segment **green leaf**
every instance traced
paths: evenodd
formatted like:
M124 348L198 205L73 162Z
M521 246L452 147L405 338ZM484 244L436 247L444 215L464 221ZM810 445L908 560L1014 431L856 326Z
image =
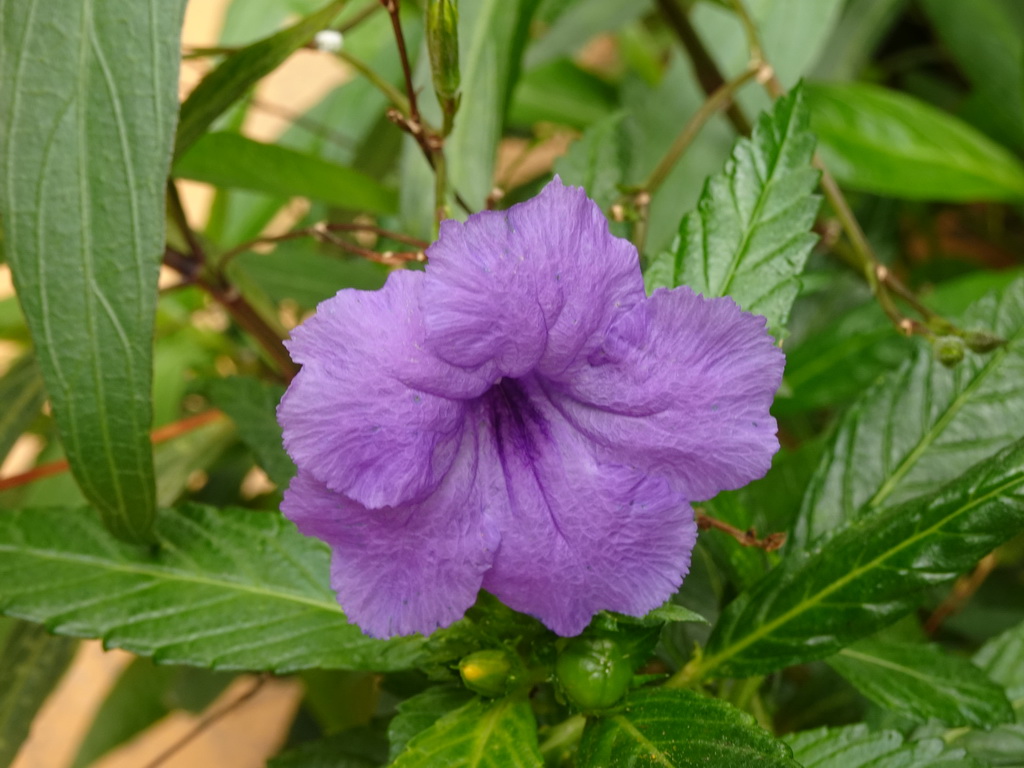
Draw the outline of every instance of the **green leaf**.
M843 9L842 14L813 69L814 79L841 81L855 79L868 64L879 45L902 14L909 0L850 0Z
M64 673L77 647L77 643L71 639L52 636L41 626L25 622L16 622L6 636L6 640L0 647L0 766L10 765L27 735L35 715Z
M1000 295L986 297L963 316L961 328L992 331L1008 341L1006 345L987 355L971 354L952 371L937 362L929 348L923 347L896 372L865 392L859 401L845 414L832 443L809 486L790 544L803 548L844 521L852 519L872 509L900 502L931 491L959 472L1016 440L1024 431L1024 280L1017 280Z
M979 726L987 728L999 723L1013 722L1014 715L1005 691L968 660L948 654L939 645L892 642L872 639L860 642L828 659L829 664L868 698L881 706L921 722L933 717L951 726Z
M508 117L510 123L531 128L537 122L552 122L582 129L606 117L616 109L615 89L599 78L583 69L568 59L560 59L524 73L513 94Z
M966 107L967 117L996 139L1019 150L1024 148L1024 27L1019 12L1015 16L1013 6L1017 0L974 0L969 4L950 2L942 0L924 0L920 5L935 27L941 39L971 82L974 90Z
M379 641L367 637L346 620L329 586L328 549L317 541L300 535L291 523L276 514L235 509L220 510L192 505L159 512L156 529L157 551L112 541L104 532L95 513L88 509L40 509L0 513L0 612L45 623L55 632L82 637L102 637L108 647L119 647L161 662L230 669L288 671L313 667L386 670L410 668L416 661L423 639L416 637Z
M401 754L414 737L431 726L443 716L452 711L467 705L473 694L463 687L447 686L434 686L399 703L397 709L397 713L388 726L389 750L389 759L394 760Z
M770 672L794 664L830 656L845 646L880 629L916 607L931 586L951 579L974 565L985 554L1024 528L1024 440L976 466L936 493L850 521L808 554L791 554L755 586L743 593L727 607L710 637L703 658L695 662L694 677L703 675L742 677Z
M235 423L242 441L253 451L258 461L272 481L282 488L286 487L297 470L283 448L281 429L276 420L276 407L284 392L284 387L245 377L230 377L209 382L205 389L213 404L226 413Z
M473 210L480 210L493 187L492 178L498 143L501 137L506 109L518 76L520 61L530 20L539 0L481 0L460 5L459 34L461 68L463 73L461 102L453 130L445 144L451 182Z
M434 768L441 765L452 768L540 768L544 765L537 744L536 725L531 707L527 701L514 697L488 702L478 698L439 719L412 739L406 748L392 764L392 768Z
M0 212L4 222L4 247L39 357L53 412L72 470L88 500L101 510L108 528L124 539L146 540L155 514L154 476L150 441L152 345L158 272L164 241L164 188L177 106L179 39L184 1L119 3L57 1L5 3L0 12L0 79L4 84L0 98Z
M841 183L851 188L899 198L952 201L974 201L979 200L1024 201L1024 166L1012 153L960 120L908 95L865 83L814 83L806 86L808 104L811 109L811 128L818 135L824 162Z
M588 722L579 749L577 764L581 768L604 768L608 766L647 765L669 768L730 768L751 763L768 768L799 768L799 764L792 759L787 746L756 725L753 718L722 701L684 690L646 689L634 692L604 717Z
M630 148L623 131L622 124L625 113L621 112L609 116L591 125L576 142L571 145L567 153L555 161L554 169L566 184L582 186L590 197L605 211L621 196L620 185L625 181L625 173L629 166Z
M1020 623L985 643L973 658L974 663L988 674L990 678L1006 688L1012 699L1024 699L1024 623Z
M311 40L315 33L329 26L348 0L333 0L319 10L288 28L239 50L226 58L218 67L206 75L181 106L180 117L174 148L174 158L178 158L193 145L221 114L248 92L249 88L284 62L291 54Z
M16 441L38 415L45 399L43 383L38 367L33 357L26 355L16 361L0 380L0 403L5 404L0 416L0 464L4 460Z
M376 768L381 765L386 748L380 729L371 726L359 727L332 734L320 739L303 743L282 753L268 761L267 768Z
M646 274L648 289L686 285L707 297L732 296L744 310L767 317L769 331L778 337L783 331L799 287L799 277L816 238L810 231L819 206L819 197L812 193L819 173L810 167L815 138L806 130L807 115L799 88L777 102L772 114L761 116L751 139L739 139L724 172L709 179L695 211L686 215L680 223L679 236L670 251L657 256Z
M173 173L177 177L210 183L220 187L247 189L277 195L300 196L323 201L339 207L375 213L391 213L397 209L397 194L359 171L277 145L261 143L237 134L222 132L205 135L174 163Z
M870 732L865 724L839 728L821 728L789 735L784 738L793 749L794 758L805 768L982 768L973 760L966 757L963 749L949 750L939 738L904 744L904 737L896 731Z

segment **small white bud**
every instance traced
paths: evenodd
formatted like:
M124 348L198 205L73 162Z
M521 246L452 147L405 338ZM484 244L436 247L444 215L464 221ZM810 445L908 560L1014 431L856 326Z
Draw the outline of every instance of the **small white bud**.
M314 37L314 45L319 50L331 53L337 53L343 48L343 36L340 31L332 29L325 29L316 33Z

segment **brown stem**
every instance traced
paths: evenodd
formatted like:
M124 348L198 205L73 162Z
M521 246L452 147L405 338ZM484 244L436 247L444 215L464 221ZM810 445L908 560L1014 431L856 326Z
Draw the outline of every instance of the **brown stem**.
M742 546L758 548L768 552L778 550L785 544L787 536L784 532L771 533L763 538L758 538L755 531L751 529L744 531L716 518L709 516L702 510L697 509L696 514L696 522L700 530L716 529L728 534L738 541Z
M215 712L210 713L197 723L191 730L147 764L144 768L158 768L169 759L217 722L236 710L254 697L262 688L269 678L265 673L257 679L250 688L234 700Z
M686 15L673 0L657 0L658 7L666 21L676 34L693 65L698 81L705 93L710 95L724 86L726 81ZM749 135L751 131L751 124L738 105L731 103L726 107L726 115L738 134Z
M218 410L212 409L202 413L192 416L164 425L151 431L151 440L153 444L159 444L197 429L219 419L224 418L224 414ZM37 466L30 470L7 478L0 478L0 492L32 483L39 480L67 471L69 467L67 461L62 459Z
M410 252L403 251L379 253L360 248L348 243L343 246L348 250L358 248L355 252L361 255L372 253L376 262L387 257L386 263L411 261L425 261L424 250L430 245L423 240L368 224L348 223L320 223L313 226L293 230L279 235L258 237L234 247L222 254L218 261L222 269L233 258L259 245L277 243L301 238L312 237L336 244L343 242L335 238L327 240L324 235L333 232L368 232L416 247L418 251Z
M416 97L416 93L413 82L412 72L399 16L399 5L398 0L381 0L381 3L390 16L403 71L409 103L409 118L416 123L420 123L421 119Z
M962 610L999 563L995 553L991 553L982 559L971 573L960 577L954 585L949 596L935 609L926 622L924 628L927 633L931 635L936 633L946 619Z

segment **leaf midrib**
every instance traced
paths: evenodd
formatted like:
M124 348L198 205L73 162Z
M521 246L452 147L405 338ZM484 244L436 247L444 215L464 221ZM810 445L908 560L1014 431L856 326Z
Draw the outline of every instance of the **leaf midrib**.
M844 575L811 597L804 600L775 619L760 625L752 632L738 642L734 643L718 653L705 658L696 671L696 678L703 678L706 674L754 643L768 635L779 627L818 604L827 597L876 567L881 563L924 538L931 535L957 517L1019 485L1024 481L1024 475L1018 474L1011 479L976 499L971 500L931 526L904 540L898 545L887 550L876 558Z
M115 574L125 574L133 576L144 576L166 582L182 582L214 587L227 591L234 591L252 594L261 597L286 601L306 605L345 617L342 609L333 599L328 602L315 600L290 591L276 590L224 579L216 579L162 567L145 566L127 563L117 563L95 556L42 549L20 547L0 544L0 553L35 557L39 559L100 568Z

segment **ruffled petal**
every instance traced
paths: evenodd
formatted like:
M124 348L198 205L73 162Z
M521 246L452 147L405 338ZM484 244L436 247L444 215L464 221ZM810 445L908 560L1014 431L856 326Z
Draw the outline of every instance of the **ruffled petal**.
M624 461L672 479L688 500L709 499L720 491L737 488L765 474L778 447L776 423L769 410L783 373L784 356L765 331L765 318L744 312L729 298L706 299L685 288L655 291L646 302L620 314L600 345L591 349L588 358L549 386L550 395L569 422Z
M692 512L685 499L664 479L623 464L581 435L553 408L536 379L499 385L481 406L491 441L481 439L481 463L502 467L508 503L500 522L502 537L492 568L485 576L483 586L512 608L534 615L559 635L568 636L580 633L598 610L612 610L639 616L660 605L676 591L688 569L697 533Z
M315 315L293 331L288 347L294 359L303 366L279 405L278 418L283 428L285 447L298 467L329 488L372 508L419 500L433 492L449 470L462 434L464 404L454 397L477 395L489 386L491 374L458 368L442 361L422 348L423 327L417 306L422 274L396 271L379 292L344 290L320 305Z
M616 309L643 301L644 291L636 251L629 242L612 236L602 212L580 188L566 187L556 178L535 198L504 211L476 214L464 223L450 221L443 223L439 240L427 250L430 262L425 274L422 304L429 348L441 359L462 367L495 365L499 375L517 377L531 371L559 372L572 362L591 336L607 327Z
M382 637L432 632L461 618L476 599L485 571L490 567L500 536L486 514L485 488L476 482L477 460L474 437L470 433L444 482L428 500L414 504L370 510L325 486L309 474L300 471L285 494L282 510L306 534L326 541L332 549L331 583L347 616L368 635Z

